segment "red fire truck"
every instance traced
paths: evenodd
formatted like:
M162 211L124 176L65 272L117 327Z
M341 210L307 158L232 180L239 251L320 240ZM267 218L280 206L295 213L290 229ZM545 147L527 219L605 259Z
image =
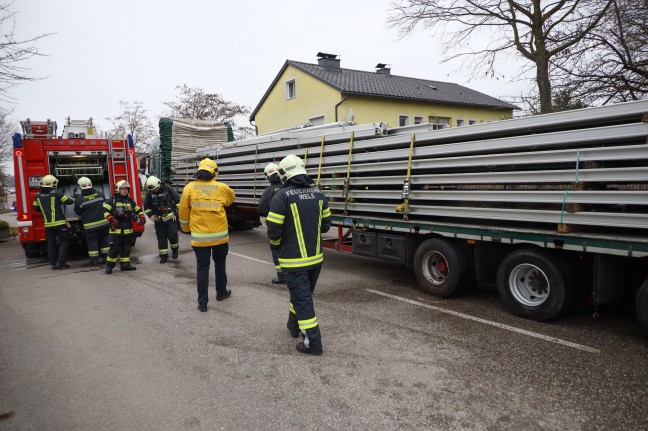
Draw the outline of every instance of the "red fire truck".
M27 257L35 257L43 254L46 249L44 222L40 213L33 210L33 203L36 194L40 189L41 178L48 174L54 175L59 181L58 185L69 197L78 194L77 185L78 179L83 176L90 178L95 189L102 191L107 198L114 194L114 185L121 180L127 180L131 185L131 197L142 207L141 188L137 169L138 165L132 136L105 138L98 137L92 119L79 121L67 118L62 135L57 137L57 123L53 121L21 121L23 134L16 133L13 137L13 146L18 227L20 241ZM74 212L71 206L64 206L65 215L70 224L74 240L83 244L83 229L80 219ZM144 228L135 222L134 228L136 235L132 238L133 245L137 237L142 235Z

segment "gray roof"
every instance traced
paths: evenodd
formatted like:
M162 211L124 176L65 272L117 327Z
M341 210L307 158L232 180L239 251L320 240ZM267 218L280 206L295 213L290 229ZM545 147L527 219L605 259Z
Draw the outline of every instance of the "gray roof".
M288 65L299 69L345 94L392 98L429 103L451 104L509 110L520 109L514 105L466 87L453 83L414 78L341 68L337 70L325 69L315 64L287 60L283 67L251 115L252 119L279 78Z
M389 97L430 102L473 105L506 109L515 109L516 107L508 103L487 95L453 83L405 77L394 75L385 75L374 72L361 71L349 69L331 70L323 69L317 65L289 60L287 63L302 70L345 93L352 94Z

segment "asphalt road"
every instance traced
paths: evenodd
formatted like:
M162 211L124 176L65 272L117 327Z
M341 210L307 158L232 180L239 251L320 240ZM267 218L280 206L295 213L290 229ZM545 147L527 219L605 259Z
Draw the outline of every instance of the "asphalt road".
M208 313L196 310L195 263L188 236L181 236L181 259L162 265L157 262L153 228L149 223L144 237L137 242L132 255L138 271L108 275L88 267L82 253L73 257L71 270L53 271L44 259L25 259L17 240L0 243L0 430L476 430L648 430L648 341L640 336L630 307L602 308L595 319L587 308L551 323L531 322L505 313L492 286L481 286L459 298L442 301L418 292L413 276L401 266L328 251L314 301L323 336L324 356L315 357L299 354L284 325L289 311L286 287L272 285L273 268L263 229L232 233L227 277L234 295L226 301L216 303L212 287Z

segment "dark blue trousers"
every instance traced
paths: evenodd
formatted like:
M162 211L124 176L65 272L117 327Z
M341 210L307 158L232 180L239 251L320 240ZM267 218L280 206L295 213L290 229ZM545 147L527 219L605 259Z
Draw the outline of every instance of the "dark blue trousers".
M304 337L304 343L306 347L310 347L314 349L321 349L322 347L320 330L315 313L313 299L313 293L321 270L321 266L320 266L303 271L287 273L287 284L290 294L290 300L296 315L297 323L301 332Z
M208 298L210 260L213 260L215 265L215 275L216 293L217 297L225 295L227 286L226 263L226 259L228 252L228 243L218 245L202 247L192 246L196 256L197 268L197 282L198 304L208 304Z
M46 236L48 257L50 265L53 267L57 265L62 265L67 263L67 257L71 235L70 230L66 225L57 226L46 228Z

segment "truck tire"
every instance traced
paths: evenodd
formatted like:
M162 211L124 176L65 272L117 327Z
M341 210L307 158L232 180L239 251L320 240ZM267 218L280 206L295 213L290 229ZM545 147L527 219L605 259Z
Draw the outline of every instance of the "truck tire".
M414 272L419 285L424 292L437 297L447 297L458 294L464 290L470 285L472 277L471 267L464 251L456 244L442 239L432 238L420 244L415 253L414 260Z
M499 266L497 274L497 287L499 295L509 310L517 315L537 321L545 321L556 317L565 311L571 304L573 298L575 273L567 263L561 261L545 250L529 248L515 250L504 258Z
M643 282L643 283L639 290L635 301L636 307L636 313L639 323L641 329L644 335L648 336L648 279Z
M27 258L35 258L39 257L44 254L43 253L43 248L38 246L24 246L24 251L26 259Z

